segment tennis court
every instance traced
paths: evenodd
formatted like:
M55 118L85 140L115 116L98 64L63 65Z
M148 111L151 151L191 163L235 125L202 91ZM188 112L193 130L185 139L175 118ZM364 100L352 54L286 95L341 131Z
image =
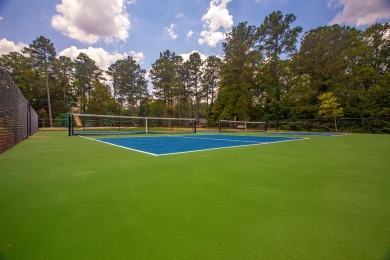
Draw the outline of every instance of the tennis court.
M257 145L300 140L305 140L301 138L289 137L252 136L232 135L181 135L177 136L165 136L143 137L132 137L110 138L103 138L91 139L101 142L123 148L148 154L156 156L193 152L218 149Z

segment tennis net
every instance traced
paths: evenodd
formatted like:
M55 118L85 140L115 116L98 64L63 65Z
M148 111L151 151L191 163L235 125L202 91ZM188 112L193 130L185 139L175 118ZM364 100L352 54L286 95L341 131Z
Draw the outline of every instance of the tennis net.
M74 113L69 115L69 136L76 135L119 135L142 134L168 134L191 133L196 133L196 126L195 119L191 118L170 118L148 117L122 116L87 114L76 114Z
M260 122L244 121L224 120L220 120L219 123L219 132L244 132L242 131L251 132L265 132L267 128L267 123L265 122Z

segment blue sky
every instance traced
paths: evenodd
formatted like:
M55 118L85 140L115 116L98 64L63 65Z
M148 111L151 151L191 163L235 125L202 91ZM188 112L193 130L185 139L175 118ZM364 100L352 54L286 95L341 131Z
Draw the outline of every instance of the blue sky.
M280 10L283 14L292 13L298 17L294 25L302 26L304 32L317 27L337 23L363 29L376 22L390 22L390 0L384 0L0 0L0 54L17 51L42 35L52 41L58 54L68 56L74 59L82 51L88 54L101 68L106 69L111 63L130 55L140 62L142 68L149 70L153 62L159 57L159 53L168 49L186 57L193 51L197 51L203 55L221 55L224 34L239 23L246 21L250 24L258 26L263 22L265 17L273 11Z

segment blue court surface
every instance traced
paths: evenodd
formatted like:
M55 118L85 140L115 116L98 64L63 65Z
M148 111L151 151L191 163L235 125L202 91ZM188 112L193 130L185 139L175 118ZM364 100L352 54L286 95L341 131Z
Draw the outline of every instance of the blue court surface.
M265 136L255 136L221 135L182 135L180 136L164 136L142 137L105 138L99 138L94 140L123 148L148 154L156 156L191 152L209 150L227 148L265 144L290 141L299 140L305 140L302 138Z

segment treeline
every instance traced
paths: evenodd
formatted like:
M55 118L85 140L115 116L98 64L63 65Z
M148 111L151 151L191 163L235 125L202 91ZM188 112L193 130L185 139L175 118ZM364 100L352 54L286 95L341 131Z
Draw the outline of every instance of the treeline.
M302 30L299 26L293 27L296 17L292 14L284 15L278 11L267 16L259 26L249 25L245 22L239 24L228 33L223 44L223 59L212 55L203 60L198 52L192 53L186 61L170 49L160 53L160 57L153 63L148 75L154 90L149 94L145 70L131 57L119 60L112 64L107 71L102 71L89 56L82 52L75 60L62 56L56 57L56 51L50 40L40 36L20 53L14 52L0 56L0 61L43 120L46 117L50 122L66 111L67 104L80 107L82 112L87 113L171 117L186 117L205 118L212 122L222 119L251 120L294 120L344 117L357 118L390 116L390 24L375 24L364 30L339 25L323 26L306 32L297 47L298 37Z

